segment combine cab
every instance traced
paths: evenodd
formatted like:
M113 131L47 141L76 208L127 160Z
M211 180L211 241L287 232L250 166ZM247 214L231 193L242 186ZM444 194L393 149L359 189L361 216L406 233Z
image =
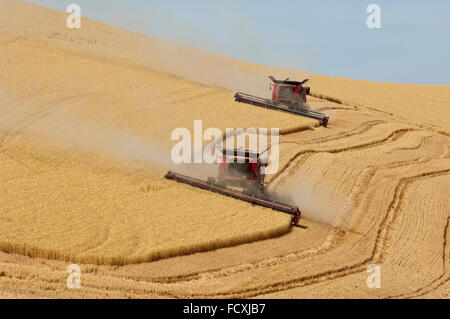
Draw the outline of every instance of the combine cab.
M269 77L273 83L272 88L272 100L266 99L239 92L235 94L235 101L242 102L270 109L273 109L287 112L298 115L313 118L319 120L321 124L325 127L327 126L329 118L319 112L311 110L307 104L307 96L310 92L310 88L302 85L308 81L308 79L301 82L285 80L277 80L272 76Z
M301 214L299 209L295 206L277 201L271 198L266 194L264 182L264 175L261 171L262 167L268 164L260 158L259 154L247 151L235 150L223 150L222 158L219 167L218 177L210 177L205 181L170 171L164 177L170 179L224 195L259 205L290 214L292 217L292 225L297 225Z

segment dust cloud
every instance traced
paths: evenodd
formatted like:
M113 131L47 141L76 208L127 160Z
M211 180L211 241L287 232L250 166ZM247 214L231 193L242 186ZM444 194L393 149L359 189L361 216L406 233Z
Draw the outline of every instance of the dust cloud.
M74 151L78 151L107 156L117 161L134 163L154 168L160 168L168 170L172 170L201 179L217 175L217 164L175 164L171 159L171 153L169 148L159 145L143 137L139 137L124 129L115 127L104 123L94 123L78 117L67 109L57 105L44 108L35 108L26 106L13 101L0 89L0 140L8 142L6 138L19 135L37 142L47 141L60 147Z
M287 182L279 186L273 191L274 195L281 200L288 202L299 207L303 217L318 222L327 224L336 227L345 227L348 218L351 214L353 207L352 201L345 197L338 194L322 180L314 181L306 176L296 175Z
M232 58L177 45L175 44L159 40L155 46L155 42L150 42L147 46L141 44L137 49L140 62L157 71L168 73L191 81L210 86L216 86L232 91L238 91L266 98L271 96L269 75L273 75L277 78L286 78L292 75L290 71L283 71L273 68L273 72L268 74L268 67L263 67L257 64L247 62L243 62Z

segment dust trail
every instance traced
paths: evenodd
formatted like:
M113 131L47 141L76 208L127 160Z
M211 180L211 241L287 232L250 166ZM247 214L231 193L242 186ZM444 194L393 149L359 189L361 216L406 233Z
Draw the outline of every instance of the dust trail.
M83 122L74 116L66 113L63 117L59 116L52 116L50 120L42 121L46 129L41 131L42 136L60 143L85 151L107 155L120 161L139 162L143 164L165 168L169 168L170 160L170 152L158 146L147 140L134 135L126 131L110 126L97 127L94 124Z
M123 129L102 123L103 124L94 123L80 118L61 105L54 105L43 108L35 108L15 102L0 90L0 140L6 140L10 137L19 135L34 140L38 143L44 141L72 151L78 151L107 156L118 161L134 163L154 168L159 168L176 171L202 179L212 176L218 171L214 165L200 164L174 164L171 159L170 148L155 143L145 138L137 136Z
M338 194L321 179L313 181L313 179L307 176L299 174L289 180L272 191L276 197L282 200L298 206L302 213L302 216L311 220L331 225L335 227L345 227L346 218L350 216L353 209L353 203L346 197Z
M233 91L239 91L267 98L271 97L271 92L269 88L270 82L267 76L272 75L278 78L292 77L292 71L278 69L269 67L265 68L260 65L247 62L243 62L236 59L191 48L185 47L158 39L158 46L152 42L145 44L140 43L136 49L139 55L138 60L155 70L171 74L191 81L210 86L218 86Z

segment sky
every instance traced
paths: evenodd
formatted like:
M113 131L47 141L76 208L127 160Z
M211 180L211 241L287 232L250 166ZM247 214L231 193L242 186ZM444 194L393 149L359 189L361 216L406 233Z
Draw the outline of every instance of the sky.
M342 77L375 81L429 84L450 84L450 0L383 0L379 1L347 0L193 0L49 0L27 0L31 2L66 12L68 4L79 4L82 16L98 20L156 38L252 62L295 70ZM366 22L370 14L366 10L370 4L379 4L381 28L368 28Z

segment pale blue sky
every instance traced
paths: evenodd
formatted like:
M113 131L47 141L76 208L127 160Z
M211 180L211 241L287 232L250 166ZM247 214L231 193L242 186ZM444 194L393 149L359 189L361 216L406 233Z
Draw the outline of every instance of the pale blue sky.
M373 1L351 0L220 0L157 0L28 0L32 2L64 11L69 4L75 3L81 6L83 16L91 18L158 38L232 57L263 64L322 74L377 81L436 84L450 84L450 0L389 0ZM381 6L381 29L368 29L366 25L366 8L371 2Z

